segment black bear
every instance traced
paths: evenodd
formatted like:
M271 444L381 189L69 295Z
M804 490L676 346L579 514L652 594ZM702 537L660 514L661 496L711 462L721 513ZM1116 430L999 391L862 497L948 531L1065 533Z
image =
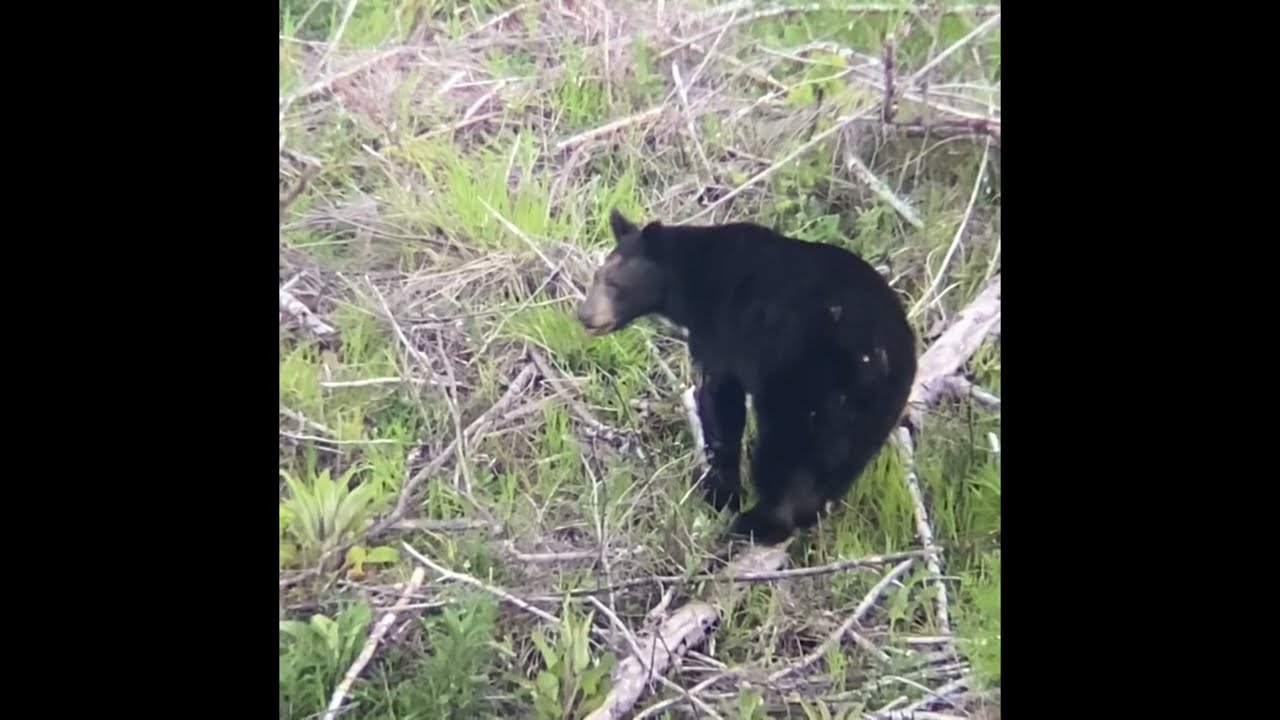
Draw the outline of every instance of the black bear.
M748 393L754 405L758 437L750 468L759 501L735 519L728 531L773 545L814 524L828 501L841 499L901 421L916 371L916 339L900 300L881 274L857 255L834 246L791 238L756 224L743 222L710 226L648 224L641 228L613 209L610 218L615 244L578 308L578 321L595 337L620 330L644 315L657 314L686 329L692 364L697 372L696 404L710 470L704 479L704 498L717 509L741 510L740 458Z

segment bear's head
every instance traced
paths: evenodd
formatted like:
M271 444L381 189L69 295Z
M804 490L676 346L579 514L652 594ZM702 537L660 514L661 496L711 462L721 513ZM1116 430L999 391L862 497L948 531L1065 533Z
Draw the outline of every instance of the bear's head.
M657 261L656 245L661 223L654 222L643 228L638 227L615 209L611 211L610 222L616 245L595 273L585 297L577 307L578 320L590 335L601 336L622 329L638 318L657 311L661 308L664 291L664 273Z

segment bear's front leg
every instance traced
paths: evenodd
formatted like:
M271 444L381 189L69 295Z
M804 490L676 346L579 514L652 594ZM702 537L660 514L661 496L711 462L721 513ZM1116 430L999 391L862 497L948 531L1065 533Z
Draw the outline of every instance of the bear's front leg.
M700 479L704 499L718 511L728 508L736 513L740 508L742 491L740 477L741 442L746 420L745 393L740 383L730 376L701 373L700 381L694 390L694 410L690 420L701 426L701 450L708 466Z

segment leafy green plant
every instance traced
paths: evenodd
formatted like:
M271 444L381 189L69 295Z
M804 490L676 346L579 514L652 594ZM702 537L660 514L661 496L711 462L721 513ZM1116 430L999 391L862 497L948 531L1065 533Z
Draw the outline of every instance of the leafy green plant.
M350 489L350 479L358 469L354 466L345 470L337 481L331 480L328 468L321 471L308 486L284 469L280 471L289 489L289 496L281 503L282 564L288 559L302 566L314 564L327 551L337 546L361 528L369 516L376 490L370 485L362 484ZM362 562L371 562L366 555Z
M469 718L477 716L483 693L491 684L484 671L500 648L493 640L497 610L497 604L489 598L479 598L466 607L449 607L440 616L423 621L432 650L421 666L420 685L426 692L423 698L424 718Z
M562 613L556 644L552 647L541 627L535 629L531 638L541 655L544 665L533 681L521 678L520 683L532 699L537 716L547 720L584 717L599 706L606 696L609 688L609 677L617 658L610 652L593 661L590 654L589 635L594 613L590 612L576 620L576 614L566 601Z
M372 614L371 609L361 602L344 608L334 619L318 613L307 621L285 620L280 622L280 640L279 675L282 710L285 717L303 717L323 710L331 692L364 643Z

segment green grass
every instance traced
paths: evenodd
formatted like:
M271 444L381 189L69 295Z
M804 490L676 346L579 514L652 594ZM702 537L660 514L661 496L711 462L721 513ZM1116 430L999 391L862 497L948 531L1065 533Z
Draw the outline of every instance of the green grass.
M928 341L979 292L999 264L999 149L979 137L885 131L878 119L884 36L893 36L898 83L970 33L987 15L849 11L853 3L832 0L795 12L739 21L720 36L728 12L697 18L711 4L667 2L665 23L700 49L641 31L656 24L654 3L564 4L438 0L364 0L343 25L346 2L281 1L280 95L290 98L283 122L282 190L298 180L300 155L316 160L320 169L284 215L280 282L338 332L324 339L286 315L280 332L281 717L316 718L417 565L402 542L445 567L527 600L558 619L550 623L474 587L428 573L346 698L345 718L582 718L608 693L610 671L630 650L589 631L613 625L580 591L638 578L704 573L726 521L689 494L697 460L679 398L691 375L683 343L659 323L647 320L609 338L588 339L573 320L573 304L609 241L608 210L675 223L690 217L851 113L869 108L871 115L812 147L700 220L753 219L805 239L847 246L885 269L911 308L934 286L912 321ZM946 401L931 411L915 457L934 535L945 554L944 578L960 659L937 659L936 584L920 562L883 595L858 632L877 652L846 640L780 686L723 679L698 696L725 717L853 717L968 674L975 699L948 713L970 714L1000 687L1000 515L999 414L965 401ZM812 652L852 611L888 567L752 584L701 653L760 678ZM900 456L888 445L834 514L790 546L790 567L919 548L915 513ZM999 106L999 27L937 61L929 79L933 103L979 117ZM711 592L711 585L640 583L594 596L637 632L670 587L670 609ZM976 385L1000 395L999 345L987 342L964 368ZM918 214L917 227L850 171L852 153ZM409 479L433 467L407 500L409 525L369 537L368 530L395 510ZM407 42L421 50L384 58L307 98L292 94ZM705 662L694 657L668 676L685 688L712 677ZM904 97L896 119L935 122L948 116ZM594 135L597 128L658 106L664 114ZM640 700L636 710L678 695L659 686ZM689 88L690 120L673 78L672 62ZM508 388L529 367L541 368L522 391ZM687 701L654 716L687 716Z

